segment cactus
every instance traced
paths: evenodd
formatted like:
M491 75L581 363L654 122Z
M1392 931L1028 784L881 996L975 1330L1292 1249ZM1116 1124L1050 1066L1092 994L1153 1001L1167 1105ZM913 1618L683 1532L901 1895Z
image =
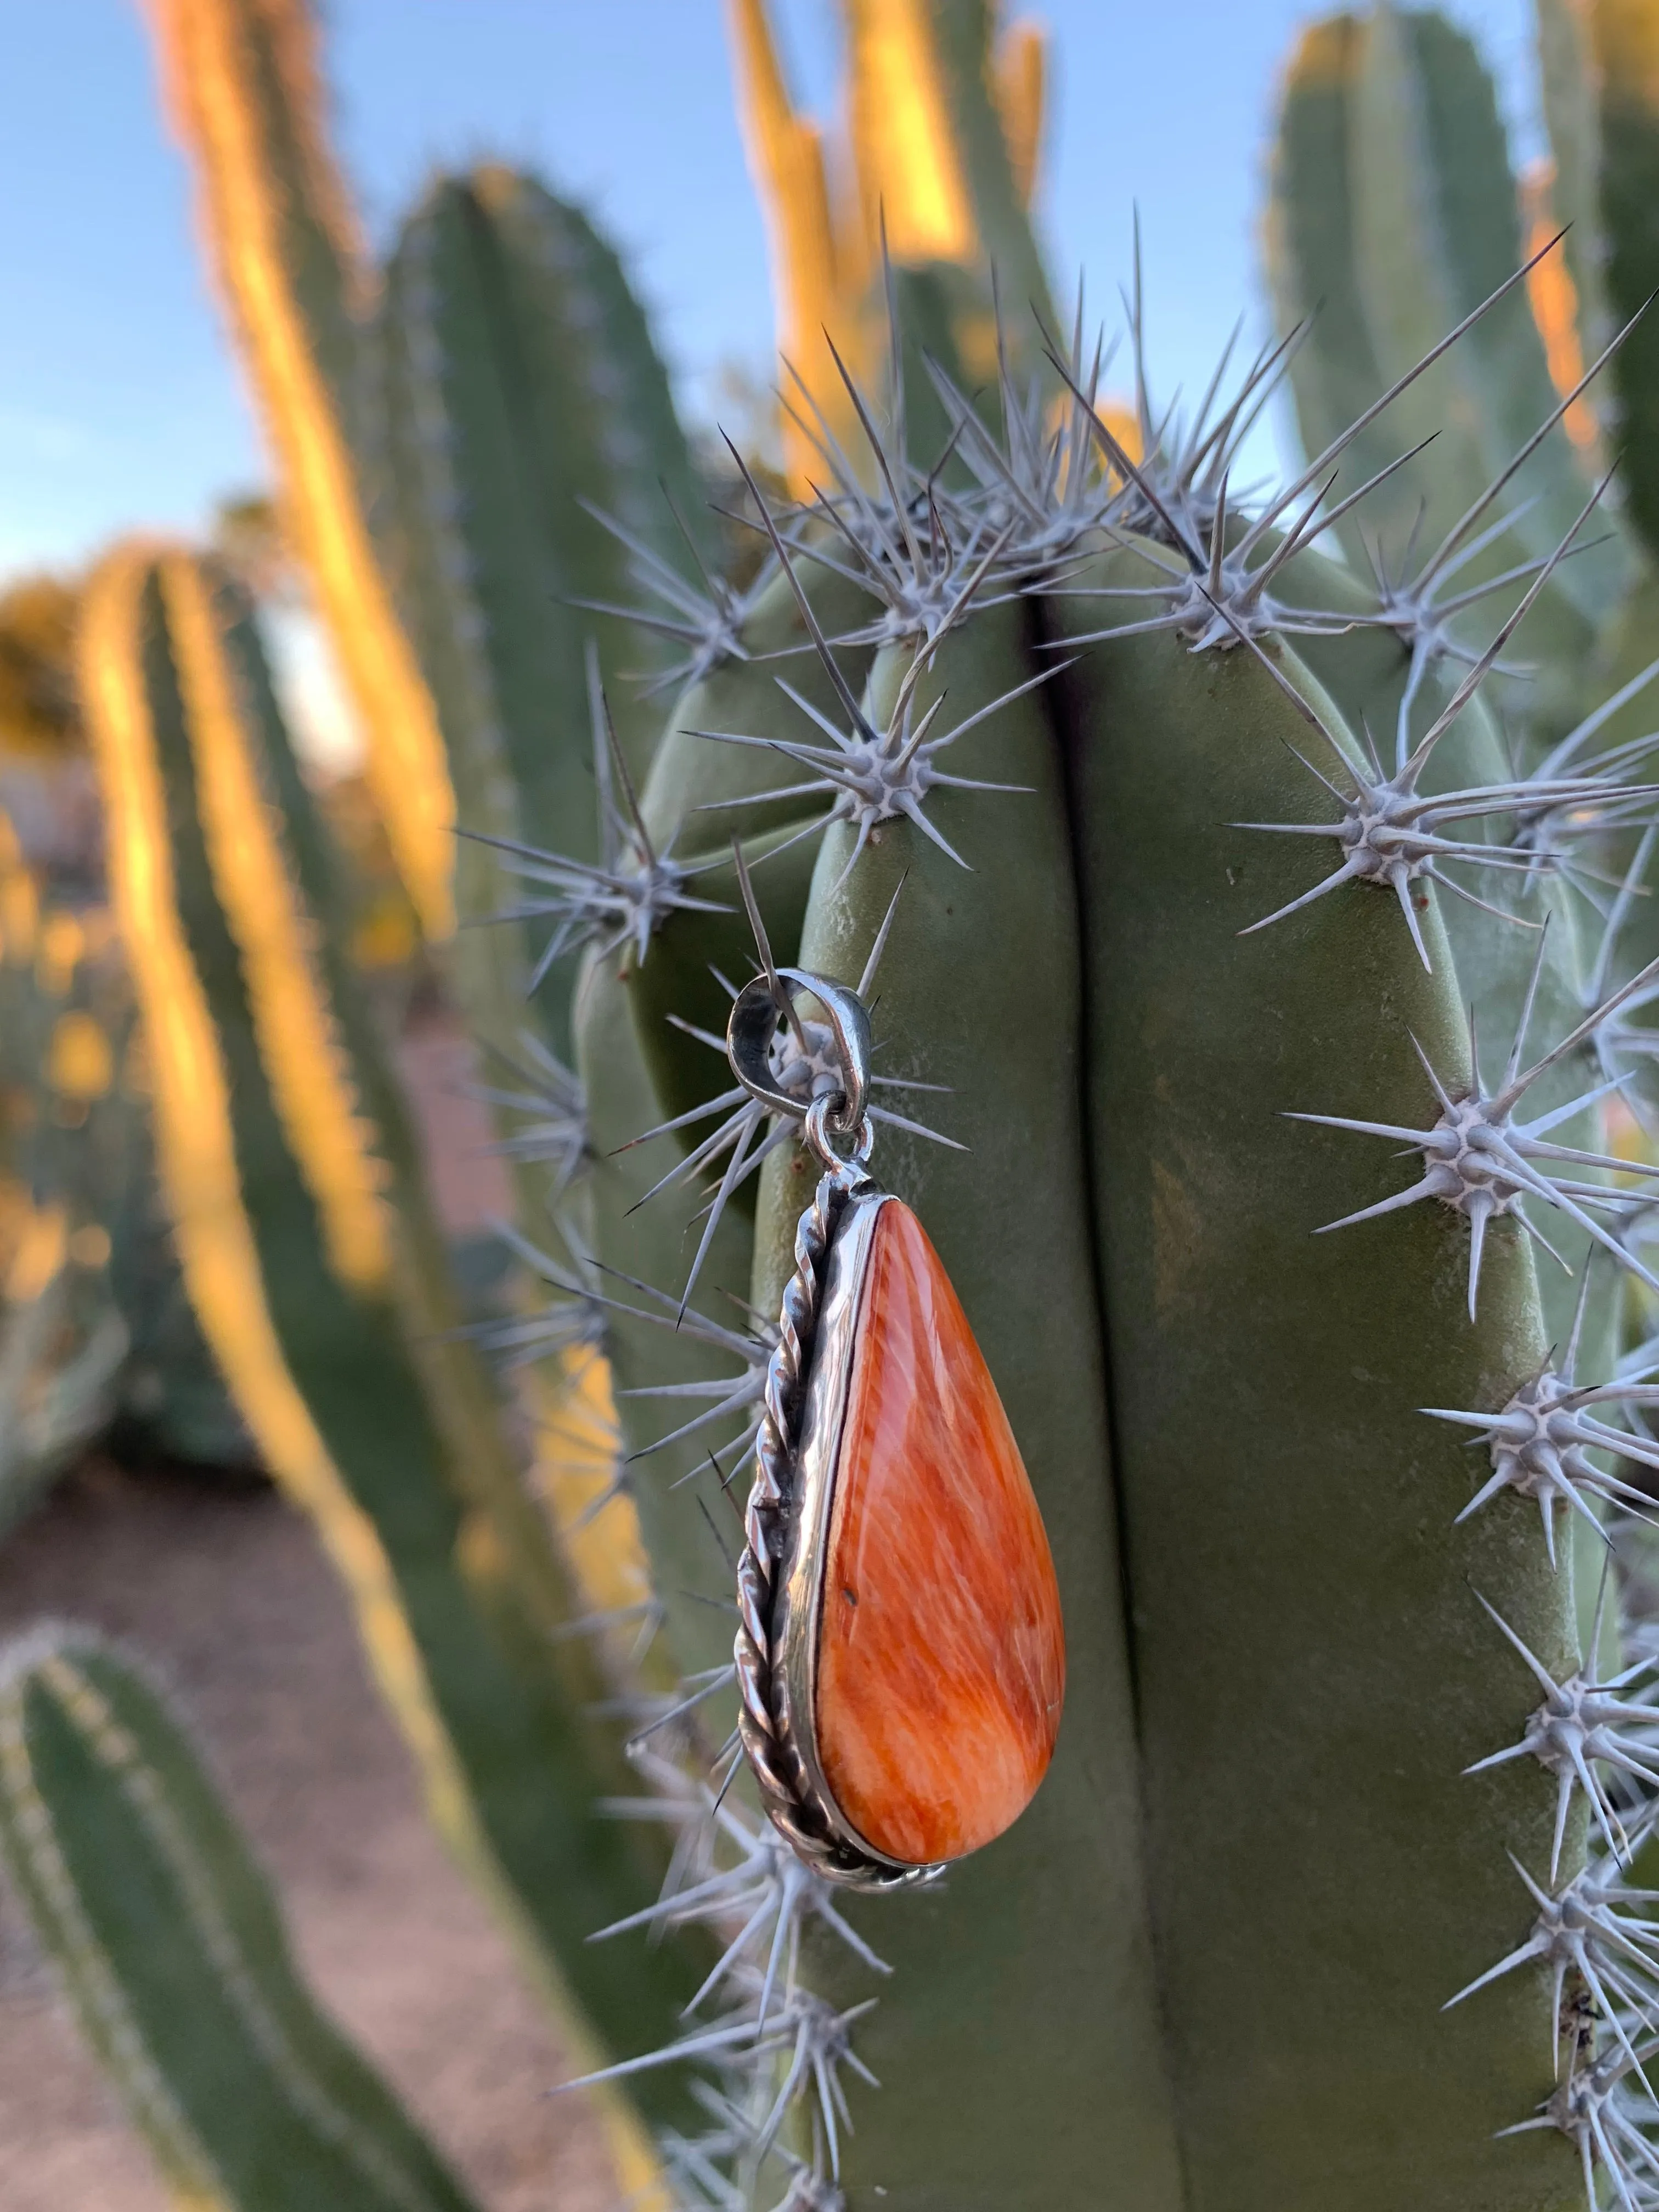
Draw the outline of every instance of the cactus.
M924 301L933 309L927 334L938 357L963 363L975 384L994 370L998 330L992 286L1022 312L1009 327L1025 345L1024 307L1052 321L1047 279L1028 215L1040 154L1044 78L1042 33L1033 23L1016 23L994 41L997 10L990 0L845 0L849 147L832 175L818 128L793 109L765 0L729 0L728 15L750 162L769 223L791 477L802 495L821 477L828 440L862 453L845 370L872 379L889 341L889 273L911 280L913 316ZM912 404L927 394L926 378L916 378Z
M112 884L145 1027L160 1161L191 1297L271 1470L312 1515L352 1594L379 1681L421 1762L434 1820L497 1902L549 1988L570 1986L601 2038L623 2045L644 2020L670 2021L696 1978L671 1950L601 1973L582 1938L649 1894L649 1838L611 1836L597 1820L595 1798L628 1779L612 1734L587 1712L608 1690L588 1641L565 1632L582 1614L545 1524L520 1483L492 1381L462 1338L400 1102L342 952L329 854L293 760L245 600L224 574L179 551L130 545L110 556L91 580L83 638L82 691L108 809Z
M53 1625L10 1644L0 1662L0 1851L65 1982L80 2021L179 2202L264 2212L326 2203L345 2212L465 2212L471 2200L377 2075L318 2008L296 1975L274 1898L178 1723L141 1672L93 1633Z
M1540 0L1537 31L1554 162L1516 184L1491 79L1469 38L1434 11L1393 8L1327 17L1304 30L1285 74L1266 233L1267 271L1281 334L1300 333L1288 369L1304 443L1311 453L1369 404L1442 329L1483 300L1519 263L1524 221L1533 315L1517 289L1368 434L1355 459L1364 471L1399 464L1367 517L1349 517L1343 542L1356 566L1376 563L1401 615L1418 622L1503 569L1543 557L1590 484L1600 450L1618 456L1620 501L1552 584L1532 628L1543 681L1508 696L1510 711L1558 731L1650 659L1653 525L1643 410L1651 405L1653 329L1645 311L1659 271L1642 182L1653 129L1645 110L1644 12L1602 0L1581 7ZM1425 558L1440 534L1500 469L1512 467L1515 515L1481 544L1466 543L1453 571ZM1534 440L1553 380L1571 434Z
M1149 2212L1548 2212L1656 2198L1658 1945L1638 1862L1659 1819L1655 1644L1637 1620L1654 1405L1651 1082L1659 966L1641 955L1640 900L1659 811L1638 678L1609 680L1604 602L1642 593L1638 535L1595 520L1601 487L1549 372L1490 97L1470 49L1431 17L1326 25L1291 77L1273 222L1279 298L1334 302L1294 356L1273 348L1185 418L1157 403L1133 297L1134 420L1101 406L1082 329L1042 365L1006 271L1031 249L1014 179L1030 173L1035 46L1000 80L1022 86L1019 128L994 128L986 9L849 6L858 175L890 204L888 271L866 208L844 259L814 136L786 100L763 11L737 11L748 100L796 290L846 313L856 342L803 368L819 491L796 504L744 487L769 557L744 586L700 586L674 702L626 698L604 651L547 662L561 727L592 743L598 805L573 814L571 754L533 763L505 718L508 595L568 519L511 550L507 500L451 501L412 465L437 454L480 487L506 412L487 387L536 319L477 319L530 187L441 186L405 234L378 327L387 420L415 509L407 576L457 674L445 742L525 881L500 960L569 1002L576 1074L534 1037L493 1087L531 1198L514 1249L550 1292L488 1332L589 1440L592 1497L630 1489L655 1580L647 1599L594 1538L584 1596L521 1484L496 1397L454 1319L392 1090L338 949L324 855L234 589L180 552L127 548L94 579L84 647L87 714L111 799L120 906L150 1039L161 1157L193 1298L272 1464L329 1534L449 1832L598 2031L594 2076L636 2097L678 2204L747 2211L1108 2205ZM750 972L772 979L778 1079L801 1106L838 1083L829 1031L793 969L857 988L873 1009L879 1174L921 1216L982 1345L1044 1511L1067 1616L1067 1712L1053 1770L1025 1817L935 1887L882 1902L843 1899L760 1819L729 1734L736 1506L813 1176L787 1121L735 1086L720 1047L727 1006ZM1232 488L1253 417L1290 373L1313 457L1290 483L1243 502ZM560 455L520 419L520 450L551 473ZM626 1765L595 1702L634 1722Z
M143 1101L133 1095L132 1009L124 968L103 908L64 902L24 862L9 823L0 816L0 1031L5 1044L0 1091L0 1527L27 1511L60 1469L94 1445L222 1466L247 1463L250 1443L204 1344L183 1290L167 1226L159 1212Z
M703 494L695 480L665 375L615 256L580 213L515 172L486 166L467 179L440 178L404 225L389 266L373 347L383 461L386 553L441 712L462 826L460 910L476 921L505 902L501 846L557 843L594 860L584 653L590 633L605 666L670 671L700 562L715 557ZM483 1031L498 1047L511 1045L524 1015L510 1009L532 969L490 979L475 960L465 983ZM648 685L641 697L617 693L617 722L624 757L642 771L659 712ZM555 1050L569 1054L565 1015L573 975L567 967L538 994L538 1018ZM632 616L621 605L642 588L665 600L661 616ZM492 1023L479 995L492 988L503 1002ZM501 936L478 940L500 961Z

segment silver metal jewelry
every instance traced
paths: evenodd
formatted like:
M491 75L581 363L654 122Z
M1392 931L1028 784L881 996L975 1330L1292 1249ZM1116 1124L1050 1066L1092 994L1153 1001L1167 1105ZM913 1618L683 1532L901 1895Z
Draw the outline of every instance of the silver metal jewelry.
M741 1741L768 1815L799 1856L829 1881L882 1891L917 1886L937 1877L943 1867L897 1861L871 1846L837 1804L818 1760L816 1675L824 1568L835 1481L849 1390L860 1297L879 1210L891 1200L866 1173L873 1143L867 1109L871 1040L867 1011L854 991L800 969L786 968L757 978L736 999L727 1027L727 1050L736 1078L765 1106L803 1122L805 1140L823 1169L812 1199L797 1224L793 1270L783 1294L777 1346L769 1362L738 1583L739 1626L735 1643ZM788 1018L779 993L793 984L820 1002L835 1040L841 1087L804 1105L777 1085L769 1054L780 1019Z

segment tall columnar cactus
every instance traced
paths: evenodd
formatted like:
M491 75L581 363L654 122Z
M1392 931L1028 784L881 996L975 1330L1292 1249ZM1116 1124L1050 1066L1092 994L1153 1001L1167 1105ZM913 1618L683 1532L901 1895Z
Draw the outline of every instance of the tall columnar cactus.
M1535 320L1518 289L1366 434L1353 459L1360 475L1395 461L1391 483L1343 524L1344 545L1358 566L1378 563L1402 617L1421 625L1496 572L1547 554L1604 460L1618 459L1618 502L1555 577L1533 628L1545 661L1533 690L1512 696L1514 709L1542 726L1567 725L1598 687L1634 673L1652 657L1654 503L1644 413L1653 407L1655 328L1647 311L1659 269L1644 179L1659 140L1650 110L1650 10L1610 0L1544 0L1538 11L1540 57L1554 162L1516 185L1492 80L1469 38L1435 11L1383 7L1323 18L1304 32L1285 76L1267 227L1267 270L1279 325L1304 443L1311 454L1370 404L1448 326L1476 306L1517 265L1525 222ZM1511 514L1486 542L1436 557L1439 537L1502 466L1514 462ZM1562 386L1571 435L1527 444L1543 416L1552 374ZM1575 388L1612 348L1607 373Z
M647 1898L654 1855L642 1831L617 1837L596 1812L596 1799L629 1779L614 1734L593 1712L611 1687L589 1639L570 1631L583 1612L547 1525L523 1486L493 1381L461 1337L405 1115L343 954L328 849L290 751L246 601L222 573L177 550L130 544L110 556L88 586L82 689L108 808L112 881L144 1024L160 1160L187 1281L204 1329L272 1471L313 1516L353 1595L371 1663L422 1768L434 1819L498 1902L548 1986L570 1989L603 2041L624 2047L645 2021L670 2021L696 1977L672 1948L602 1965L584 1937Z
M373 547L364 489L351 445L359 379L359 325L369 284L356 228L320 130L313 26L302 0L158 0L154 15L177 125L198 159L204 228L220 282L245 343L264 416L281 465L286 510L318 591L367 738L368 767L400 869L424 927L440 938L451 929L453 807L436 715Z
M615 254L580 212L513 170L486 166L467 178L440 178L404 224L389 266L368 360L380 443L382 543L442 719L465 840L459 851L461 912L475 921L507 900L501 848L478 838L559 845L589 863L597 860L584 662L590 638L605 666L666 678L699 647L698 565L718 558L704 491L693 472L665 374ZM653 689L612 689L623 754L642 773L660 714ZM568 1054L568 965L537 999L555 1048ZM509 1046L525 1015L504 1003L532 977L528 962L504 987L493 1042ZM504 932L484 941L501 961Z

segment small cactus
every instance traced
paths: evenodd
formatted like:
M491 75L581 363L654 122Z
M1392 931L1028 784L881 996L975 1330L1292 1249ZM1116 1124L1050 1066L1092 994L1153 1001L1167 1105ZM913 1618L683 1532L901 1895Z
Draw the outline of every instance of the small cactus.
M323 2014L297 1976L274 1899L181 1728L141 1670L93 1632L51 1624L9 1645L0 1656L0 1853L62 1978L82 2027L180 2202L222 2204L238 2212L288 2212L325 2203L343 2212L468 2212L472 2201L377 2075Z

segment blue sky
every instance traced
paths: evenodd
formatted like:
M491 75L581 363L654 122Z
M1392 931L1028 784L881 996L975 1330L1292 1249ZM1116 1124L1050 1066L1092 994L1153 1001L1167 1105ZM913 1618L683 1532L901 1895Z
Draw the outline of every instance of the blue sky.
M0 167L0 573L78 560L125 527L198 527L218 495L259 484L264 473L256 429L196 250L185 169L161 117L148 40L134 0L0 0L0 75L7 88ZM771 325L763 243L731 106L720 0L330 0L324 15L338 144L373 235L384 240L432 167L492 154L527 163L586 200L629 254L690 408L712 413L722 359L769 374ZM1092 298L1104 307L1126 268L1132 210L1138 203L1145 234L1154 370L1163 386L1199 384L1237 314L1260 315L1255 241L1275 73L1304 8L1289 0L1189 0L1162 8L1106 0L1048 0L1036 12L1053 33L1059 73L1042 216L1057 271L1088 269ZM1526 11L1518 0L1468 0L1453 10L1483 39L1523 153L1537 142ZM834 99L833 0L778 0L799 94L822 112Z

